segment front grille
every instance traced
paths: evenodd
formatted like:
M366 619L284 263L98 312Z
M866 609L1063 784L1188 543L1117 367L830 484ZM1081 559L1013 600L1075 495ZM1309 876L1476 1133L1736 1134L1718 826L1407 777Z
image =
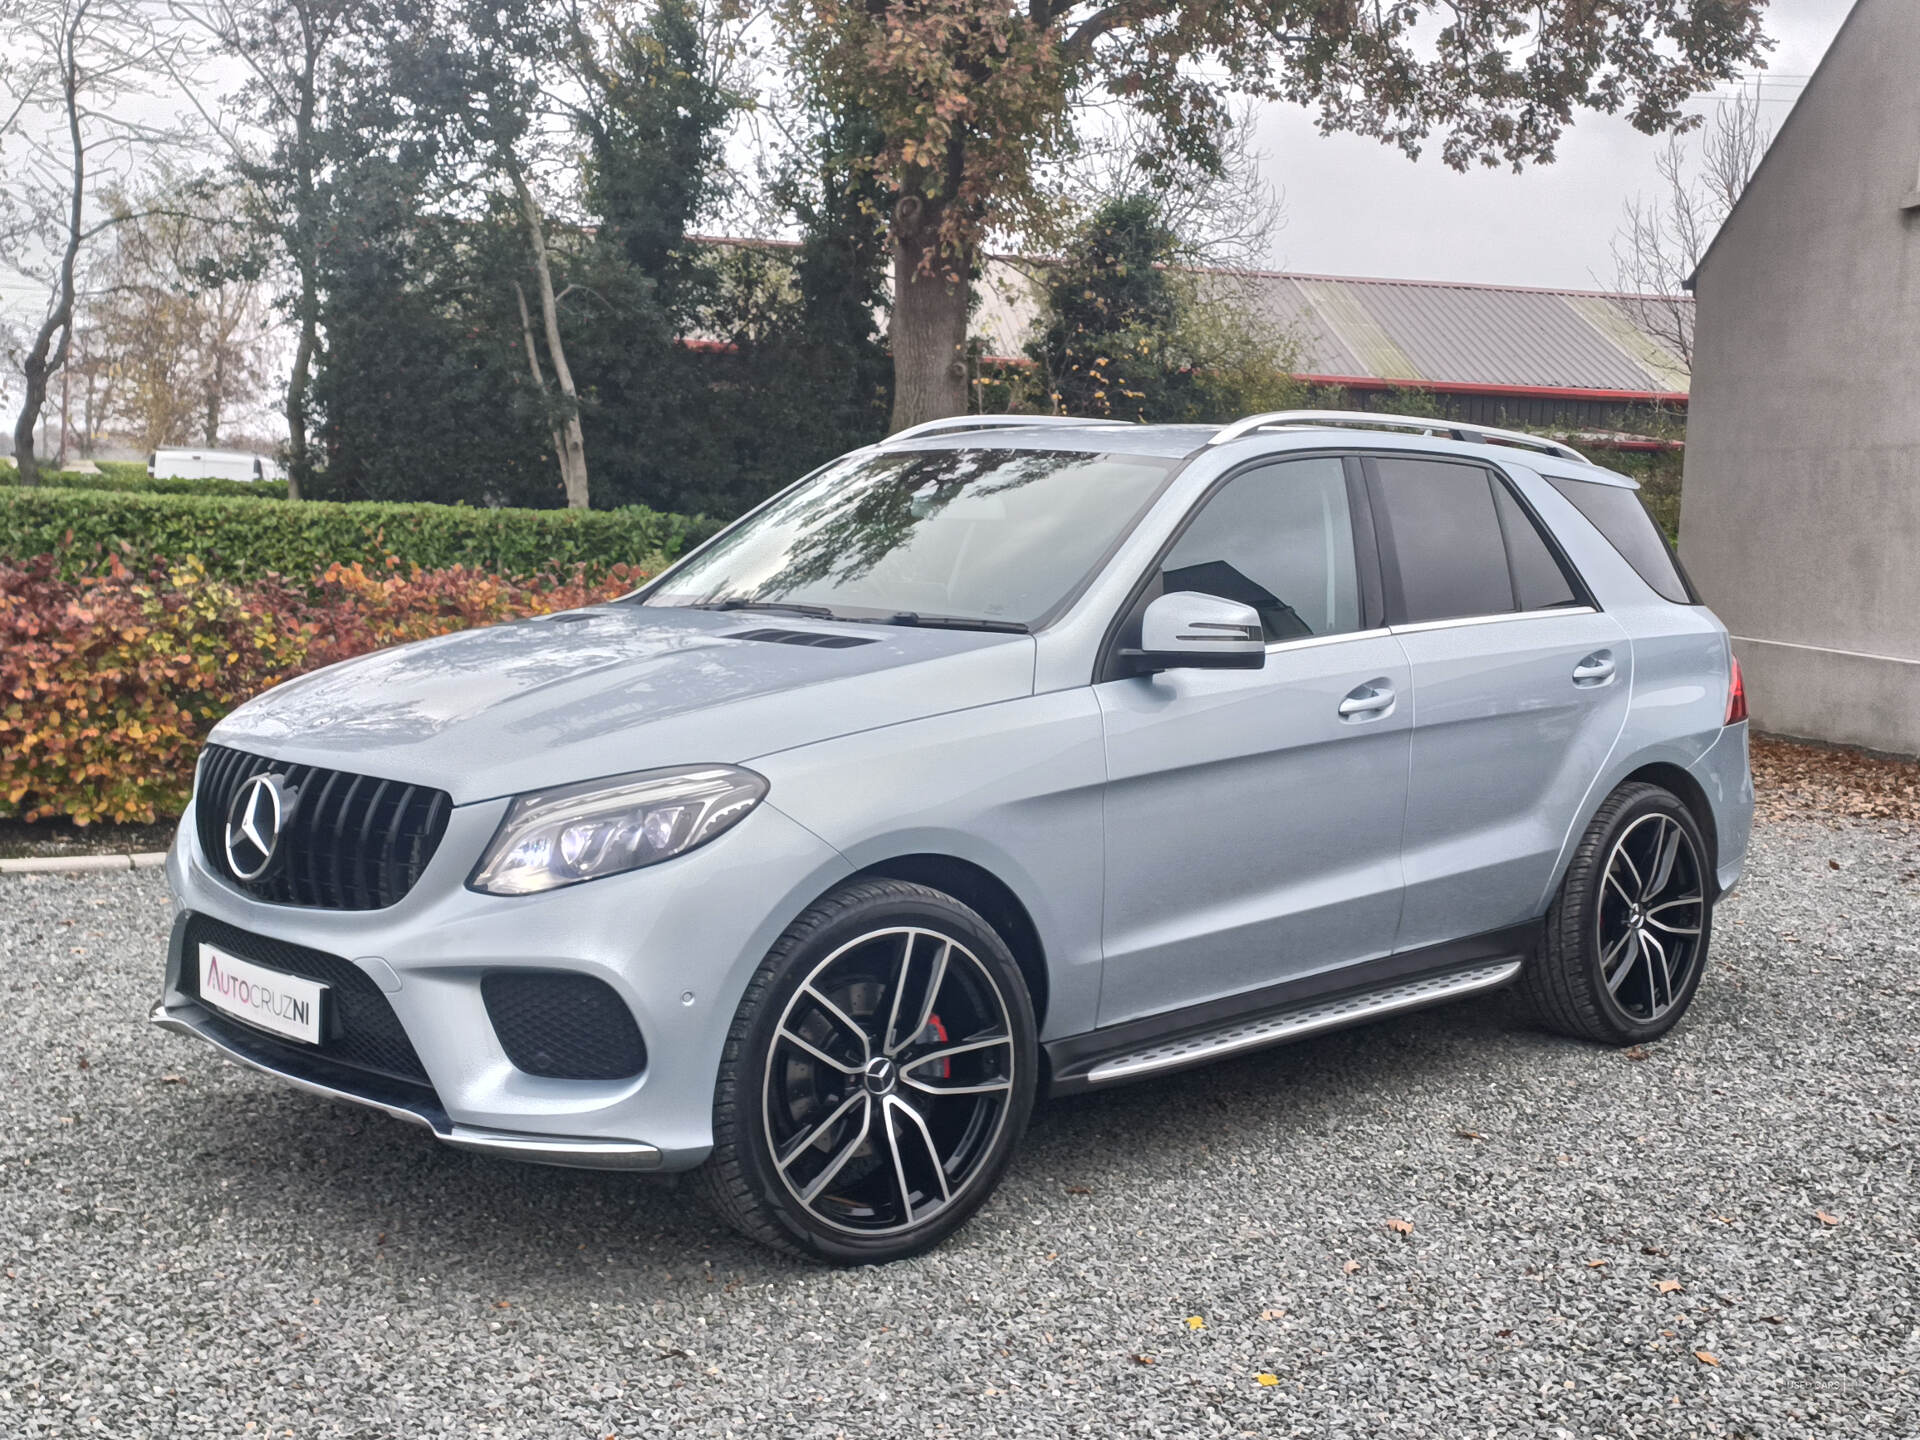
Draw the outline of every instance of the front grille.
M218 745L207 745L202 758L195 800L200 848L217 872L247 893L270 903L330 909L365 910L384 908L403 898L418 880L444 834L452 807L449 795L439 790L310 766L288 764ZM296 796L269 868L256 880L244 881L233 874L226 855L225 830L235 797L249 780L265 771L279 774L286 792Z
M526 1073L551 1078L586 1080L628 1079L645 1069L646 1051L631 1011L610 986L595 977L569 972L498 972L488 973L482 980L482 994L491 1022L511 1063Z
M198 1000L199 946L202 942L267 968L317 981L330 987L321 1005L322 1041L316 1046L283 1040L204 1005L211 1027L224 1037L241 1039L248 1047L298 1061L317 1055L332 1064L425 1086L429 1079L394 1010L373 980L349 960L317 950L245 931L206 916L189 915L184 931L180 984L181 992Z

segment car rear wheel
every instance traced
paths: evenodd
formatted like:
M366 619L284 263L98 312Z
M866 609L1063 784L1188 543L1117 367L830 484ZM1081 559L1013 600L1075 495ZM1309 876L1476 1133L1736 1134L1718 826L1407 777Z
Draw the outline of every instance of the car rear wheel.
M1698 989L1711 938L1713 898L1708 846L1692 813L1671 791L1637 782L1620 788L1603 804L1586 831L1549 914L1542 952L1528 967L1523 987L1540 1019L1562 1033L1611 1044L1631 1044L1659 1037L1678 1023Z
M914 1255L936 1245L966 1221L996 1187L1024 1130L1037 1083L1037 1045L1031 1005L1017 965L998 935L974 911L939 891L900 880L850 883L811 907L776 943L746 989L723 1055L714 1109L715 1150L700 1174L707 1197L721 1215L754 1239L837 1263L879 1262Z

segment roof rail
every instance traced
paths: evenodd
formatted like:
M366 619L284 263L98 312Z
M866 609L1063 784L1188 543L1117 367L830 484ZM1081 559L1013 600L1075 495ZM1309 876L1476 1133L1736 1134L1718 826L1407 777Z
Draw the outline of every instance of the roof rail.
M1104 418L1099 419L1049 415L984 414L945 417L912 426L888 436L881 444L939 433L1008 428L1078 427L1124 425L1128 422Z
M1466 443L1500 443L1589 464L1584 454L1561 442L1518 431L1460 423L1428 417L1405 416L1361 411L1296 410L1252 415L1227 425L1210 438L1208 445L1223 444L1263 429L1294 427L1370 428L1411 431L1442 436Z

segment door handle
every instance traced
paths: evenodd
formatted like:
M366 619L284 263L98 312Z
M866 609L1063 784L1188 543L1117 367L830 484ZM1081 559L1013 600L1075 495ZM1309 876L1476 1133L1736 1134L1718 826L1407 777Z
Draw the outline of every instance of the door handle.
M1376 718L1388 712L1394 704L1395 692L1390 685L1376 682L1358 686L1339 702L1338 713L1344 719Z
M1579 686L1598 686L1611 680L1616 672L1616 665L1610 651L1602 650L1588 655L1575 666L1572 673L1573 682Z

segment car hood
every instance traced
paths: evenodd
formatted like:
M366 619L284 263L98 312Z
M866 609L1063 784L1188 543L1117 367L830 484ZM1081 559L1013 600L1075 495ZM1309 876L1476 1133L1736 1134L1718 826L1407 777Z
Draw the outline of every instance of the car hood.
M286 682L238 708L215 727L210 740L289 761L435 786L462 803L624 772L680 764L736 762L839 735L1030 694L1033 686L1034 642L1026 635L823 622L771 612L712 612L618 603L440 637L359 657Z

